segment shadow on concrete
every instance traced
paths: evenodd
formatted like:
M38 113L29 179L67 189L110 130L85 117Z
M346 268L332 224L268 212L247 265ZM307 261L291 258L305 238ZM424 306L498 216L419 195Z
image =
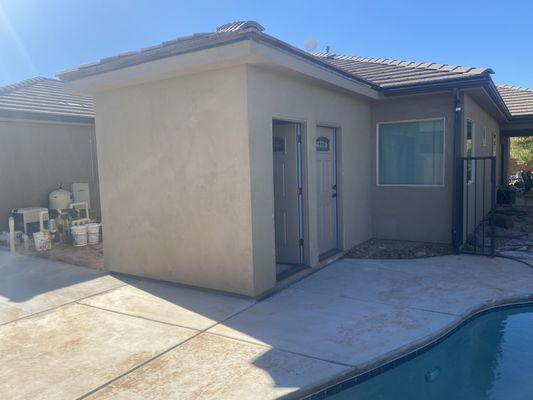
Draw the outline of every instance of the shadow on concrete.
M0 251L0 304L4 301L17 303L21 303L30 300L39 295L56 291L60 289L96 279L105 275L103 272L86 268L76 267L65 263L49 261L44 259L18 255L3 251Z
M76 285L90 297L80 303L119 313L197 330L200 335L207 332L218 344L213 351L210 346L196 348L187 357L205 357L206 361L196 366L207 373L203 382L188 382L190 386L211 381L229 393L239 384L277 389L278 395L285 395L299 388L306 390L348 371L355 366L432 334L449 325L460 311L500 296L524 294L533 291L533 271L518 264L502 268L507 261L461 256L419 260L389 261L369 261L341 260L281 292L259 303L249 299L145 279L137 279L35 258L14 256L0 252L0 314L3 297L7 304L29 301L42 294L59 297L59 301L70 302L63 289ZM161 359L178 353L182 346L191 345L193 339L158 358L157 368L137 369L135 378L149 385L149 374L165 374L169 367ZM109 290L109 284L95 283L101 277L112 280L116 290ZM226 382L218 370L235 371ZM235 349L229 353L221 342ZM163 386L171 383L163 380L158 383ZM135 383L127 390L138 390ZM174 375L180 383L184 376ZM129 371L117 371L118 376Z

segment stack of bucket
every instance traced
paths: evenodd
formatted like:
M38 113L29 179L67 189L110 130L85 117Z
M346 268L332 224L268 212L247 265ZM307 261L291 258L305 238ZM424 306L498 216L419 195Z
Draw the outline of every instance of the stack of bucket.
M80 247L88 245L86 244L93 245L99 243L100 239L100 223L91 223L84 225L77 225L71 226L71 234L74 247Z

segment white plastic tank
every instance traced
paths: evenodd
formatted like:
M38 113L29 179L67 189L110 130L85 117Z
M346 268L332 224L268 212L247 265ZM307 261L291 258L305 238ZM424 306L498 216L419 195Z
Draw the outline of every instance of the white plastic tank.
M71 198L71 192L63 189L62 190L61 185L59 188L53 191L49 195L49 209L56 209L60 210L69 208L72 201Z

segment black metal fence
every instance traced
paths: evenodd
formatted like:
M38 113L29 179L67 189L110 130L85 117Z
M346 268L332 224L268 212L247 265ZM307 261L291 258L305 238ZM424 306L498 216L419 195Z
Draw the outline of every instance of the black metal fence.
M496 157L458 157L456 167L456 193L454 198L455 206L454 237L454 245L456 252L495 256L495 233L494 216L496 204Z

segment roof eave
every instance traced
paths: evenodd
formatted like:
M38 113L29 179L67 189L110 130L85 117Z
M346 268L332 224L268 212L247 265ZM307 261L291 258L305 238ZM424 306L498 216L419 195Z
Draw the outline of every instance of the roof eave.
M179 49L175 51L169 51L164 54L155 52L151 54L145 54L142 60L135 60L134 58L118 59L115 61L102 64L97 64L81 68L60 72L56 74L58 78L66 82L80 79L104 73L115 71L124 68L180 55L235 43L248 39L244 33L236 36L232 36L227 38L188 48Z
M0 119L26 120L39 121L54 122L61 123L84 124L94 124L94 117L58 114L44 113L40 112L36 112L13 110L0 109Z
M286 43L271 36L259 32L253 31L245 31L234 36L217 40L206 44L169 52L163 54L155 53L146 56L141 60L135 60L131 58L126 60L119 60L103 64L97 64L83 68L58 73L56 76L67 82L105 73L132 66L162 59L232 44L247 40L268 44L299 58L312 63L337 74L349 80L366 86L377 91L381 90L379 86L362 78L338 68Z
M490 75L479 75L449 79L445 79L437 81L394 86L392 87L383 87L382 91L385 96L394 96L412 94L431 92L441 91L456 88L472 87L484 85L489 81L491 81Z
M336 67L325 61L320 60L318 57L314 56L308 52L299 49L285 42L263 33L254 32L250 32L250 39L272 45L278 49L286 51L299 58L320 66L325 69L332 71L345 78L367 86L368 87L378 91L383 90L380 86L355 74L347 72L340 68Z
M514 121L533 120L533 114L522 114L520 115L515 115L511 117L511 121L513 122Z
M510 121L512 117L509 111L497 89L488 72L478 75L465 77L445 80L434 82L429 82L418 84L405 85L387 88L383 88L383 92L384 96L395 96L415 94L431 93L452 90L458 88L469 88L480 87L484 88L487 94L495 104L506 120Z

